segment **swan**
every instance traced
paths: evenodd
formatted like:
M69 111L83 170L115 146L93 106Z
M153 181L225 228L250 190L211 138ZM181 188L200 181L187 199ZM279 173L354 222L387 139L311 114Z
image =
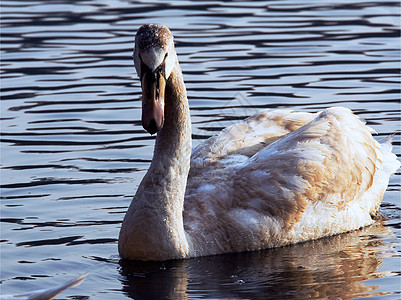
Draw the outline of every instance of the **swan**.
M372 224L390 177L401 165L391 150L391 137L379 143L372 136L373 130L367 126L347 108L337 107L328 108L318 113L296 112L285 110L264 110L223 130L191 151L191 123L186 90L170 30L163 25L147 24L139 28L135 37L134 62L137 73L141 81L142 95L142 126L151 134L157 133L152 161L124 217L119 234L118 248L121 258L135 260L167 260L271 248L320 238L354 230Z

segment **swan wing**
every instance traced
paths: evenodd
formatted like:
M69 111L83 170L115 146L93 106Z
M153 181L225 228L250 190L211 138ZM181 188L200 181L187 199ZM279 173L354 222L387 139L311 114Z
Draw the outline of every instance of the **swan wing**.
M197 164L188 180L187 196L185 204L184 221L189 234L194 233L194 241L201 244L208 241L208 248L212 248L210 240L218 251L240 251L279 246L356 229L372 223L371 215L378 209L390 175L398 168L399 164L387 143L381 145L373 139L370 128L362 123L350 110L343 108L330 108L316 115L306 114L303 118L311 121L293 125L295 129L272 137L276 140L266 145L249 157L228 143L217 152L211 147L211 153L203 159L204 173L200 173L201 166ZM296 114L288 113L288 123ZM291 127L277 125L278 129ZM200 160L195 150L195 159ZM212 165L217 166L212 173ZM204 227L199 231L199 224Z
M277 110L271 111L266 109L242 121L227 127L218 134L208 139L193 150L191 158L191 171L196 175L197 172L203 173L208 167L215 168L218 163L223 161L223 165L227 163L227 157L234 155L241 155L248 158L252 156L256 153L281 137L299 128L308 123L315 118L316 114L304 112L295 112L288 110Z
M22 299L31 300L45 300L52 299L58 294L67 289L78 285L86 278L87 274L88 273L85 273L65 283L55 287L51 288L32 291L24 294L12 295L2 295L0 296L0 300Z

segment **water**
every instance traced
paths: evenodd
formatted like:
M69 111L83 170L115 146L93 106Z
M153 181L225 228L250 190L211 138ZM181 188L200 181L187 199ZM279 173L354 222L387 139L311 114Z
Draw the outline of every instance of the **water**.
M120 262L117 251L117 237L121 221L134 193L150 162L154 140L140 126L140 88L131 59L134 34L141 24L153 22L167 25L175 35L176 45L188 90L192 116L195 145L222 128L262 108L289 108L302 111L316 111L329 106L344 106L352 109L378 132L377 139L395 132L394 150L400 157L400 22L398 1L168 1L15 1L2 1L2 77L1 126L2 130L1 294L16 293L50 286L85 272L90 274L81 285L63 293L58 299L184 299L355 298L398 299L401 293L400 238L401 233L400 172L392 178L381 208L383 219L377 225L352 233L279 249L160 263L134 263Z

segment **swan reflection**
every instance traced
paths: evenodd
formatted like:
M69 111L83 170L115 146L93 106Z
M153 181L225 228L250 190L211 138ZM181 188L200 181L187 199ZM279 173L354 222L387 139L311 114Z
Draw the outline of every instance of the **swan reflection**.
M377 224L360 230L327 238L280 248L244 253L235 253L182 260L160 262L120 261L123 289L128 296L134 299L186 299L202 297L246 299L250 298L273 299L278 297L293 298L321 298L332 299L382 295L381 292L374 292L380 287L367 285L363 281L386 276L378 270L390 246L384 239L391 237L392 233L387 227Z

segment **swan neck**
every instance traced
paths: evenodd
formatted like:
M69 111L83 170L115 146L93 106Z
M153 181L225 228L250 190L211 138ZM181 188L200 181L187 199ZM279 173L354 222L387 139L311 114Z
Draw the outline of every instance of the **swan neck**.
M169 78L166 85L165 114L165 120L163 128L158 133L156 139L154 155L152 162L159 163L157 162L163 161L165 167L165 163L177 164L179 162L181 165L184 161L188 169L189 168L191 149L191 125L189 109L185 86L180 68L178 63ZM181 174L184 175L186 180L187 174Z
M183 211L185 191L190 164L191 148L191 126L187 96L181 71L177 63L166 84L165 115L165 120L163 128L157 134L153 158L150 166L138 189L125 217L120 231L119 244L119 251L121 256L128 259L155 260L175 259L188 257L190 251L183 223Z

